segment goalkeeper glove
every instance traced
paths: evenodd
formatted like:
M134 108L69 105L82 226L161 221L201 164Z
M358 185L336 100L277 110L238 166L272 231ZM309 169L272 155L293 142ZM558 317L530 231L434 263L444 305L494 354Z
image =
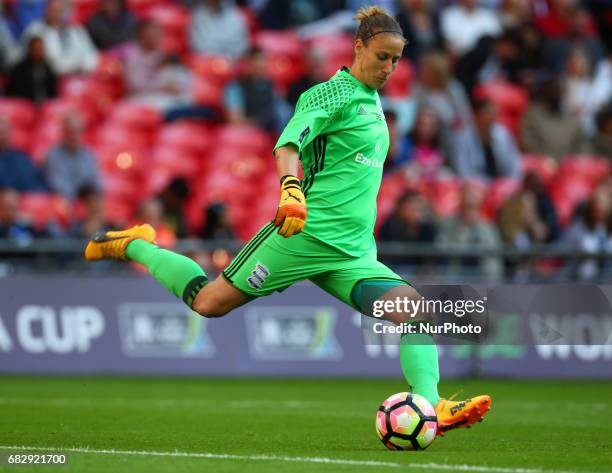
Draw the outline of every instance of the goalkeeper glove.
M299 178L291 175L281 177L281 198L274 221L274 225L279 228L278 233L286 238L301 232L304 227L307 214L305 197L301 189Z

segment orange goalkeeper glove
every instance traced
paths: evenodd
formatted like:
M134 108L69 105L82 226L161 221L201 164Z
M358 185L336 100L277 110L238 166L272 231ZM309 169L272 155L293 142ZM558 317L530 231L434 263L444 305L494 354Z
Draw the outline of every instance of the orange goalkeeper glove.
M304 227L307 215L306 200L301 188L299 179L291 175L281 177L281 197L274 222L274 226L279 227L278 233L286 238L301 232Z

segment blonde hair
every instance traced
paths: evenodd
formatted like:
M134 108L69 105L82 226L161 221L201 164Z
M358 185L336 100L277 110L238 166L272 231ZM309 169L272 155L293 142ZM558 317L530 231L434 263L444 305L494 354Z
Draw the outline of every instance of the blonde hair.
M388 33L397 34L405 40L401 27L394 17L389 14L386 10L378 6L361 7L353 19L360 22L355 35L355 39L360 39L367 45L368 40L379 33Z

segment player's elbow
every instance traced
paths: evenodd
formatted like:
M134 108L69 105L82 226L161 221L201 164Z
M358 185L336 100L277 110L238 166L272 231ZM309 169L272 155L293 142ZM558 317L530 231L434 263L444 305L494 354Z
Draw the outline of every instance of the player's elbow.
M191 308L200 315L207 318L215 318L222 317L229 313L231 309L223 306L223 305L213 297L209 297L201 300L196 300Z

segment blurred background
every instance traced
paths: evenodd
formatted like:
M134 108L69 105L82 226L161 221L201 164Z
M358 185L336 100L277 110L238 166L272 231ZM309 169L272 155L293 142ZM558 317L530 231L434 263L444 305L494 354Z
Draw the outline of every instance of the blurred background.
M397 363L380 363L381 358L397 358L397 346L381 343L363 346L357 315L307 283L249 305L230 318L212 323L190 315L137 265L108 262L85 265L80 256L87 237L96 231L147 222L156 226L159 244L194 257L214 278L251 236L274 215L278 201L278 178L271 149L302 92L352 63L353 16L358 7L377 3L396 15L409 41L398 68L380 93L392 140L378 201L377 237L380 259L410 280L422 283L605 284L612 280L612 3L605 0L395 0L364 1L356 0L3 0L0 21L0 334L0 370L16 372L170 372L234 374L398 374ZM586 354L571 345L590 341L579 326L565 345L536 349L533 330L506 326L506 341L484 353L463 347L442 350L442 370L450 375L612 376L610 343ZM587 326L594 334L611 328L604 319ZM558 320L558 332L573 333L573 320Z

